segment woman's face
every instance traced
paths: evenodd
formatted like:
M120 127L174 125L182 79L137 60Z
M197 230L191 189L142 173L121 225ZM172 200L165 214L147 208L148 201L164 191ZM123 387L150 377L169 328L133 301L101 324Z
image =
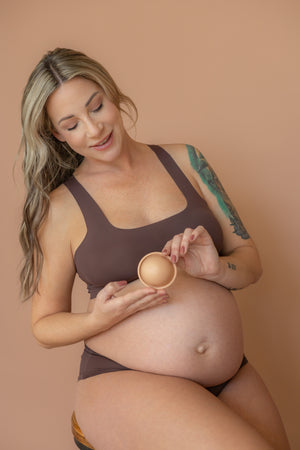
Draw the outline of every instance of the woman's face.
M59 140L63 142L67 142L74 151L88 159L94 159L104 161L109 161L119 153L124 139L125 132L121 115L117 107L109 100L100 86L94 82L80 77L77 77L62 84L57 90L52 93L47 102L46 107L49 116L53 126L53 135Z

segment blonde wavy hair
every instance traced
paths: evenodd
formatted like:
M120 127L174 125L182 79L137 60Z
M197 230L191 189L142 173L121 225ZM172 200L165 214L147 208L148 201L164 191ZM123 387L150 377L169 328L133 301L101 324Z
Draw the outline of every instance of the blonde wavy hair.
M49 193L70 177L83 158L72 150L67 143L58 141L52 134L52 125L46 111L46 103L50 95L65 82L75 77L81 77L96 82L104 91L109 100L114 103L117 108L128 116L135 126L138 116L137 108L131 99L122 93L108 72L100 63L80 52L64 48L58 48L47 53L36 66L29 79L24 91L21 108L22 138L20 149L24 151L23 167L26 189L27 193L23 210L23 217L20 229L19 239L24 253L24 261L20 272L21 294L23 299L27 300L37 291L43 263L43 256L38 237L38 231L47 214L49 207ZM136 115L134 120L131 114L132 109ZM121 105L127 106L128 111L124 109Z

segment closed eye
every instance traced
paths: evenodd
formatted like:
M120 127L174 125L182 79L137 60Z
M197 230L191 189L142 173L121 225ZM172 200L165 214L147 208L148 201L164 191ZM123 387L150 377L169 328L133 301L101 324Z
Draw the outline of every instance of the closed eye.
M76 123L73 127L69 128L67 128L68 131L72 131L72 130L76 129L78 124Z
M98 112L103 107L103 103L100 103L100 104L97 108L92 111L94 113ZM78 124L77 122L73 127L69 128L66 129L69 131L71 131L77 128Z
M100 104L97 108L93 110L93 112L97 112L102 108L103 104L104 103L100 103Z

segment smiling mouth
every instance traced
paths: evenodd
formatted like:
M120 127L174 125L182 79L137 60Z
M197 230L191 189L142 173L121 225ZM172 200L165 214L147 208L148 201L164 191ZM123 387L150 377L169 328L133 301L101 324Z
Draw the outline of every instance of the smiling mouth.
M99 142L96 144L91 147L96 147L104 145L110 138L112 134L112 131L103 141Z

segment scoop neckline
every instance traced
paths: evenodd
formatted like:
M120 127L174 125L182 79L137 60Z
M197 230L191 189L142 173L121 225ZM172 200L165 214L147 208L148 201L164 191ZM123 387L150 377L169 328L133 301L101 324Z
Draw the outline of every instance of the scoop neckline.
M146 144L149 149L154 153L156 157L167 173L169 177L173 180L177 187L184 197L186 202L184 209L169 216L160 220L144 225L140 227L128 228L121 228L114 225L110 222L106 216L101 208L93 197L86 189L78 180L73 174L72 177L75 181L75 182L79 184L81 188L90 199L100 214L108 225L115 230L119 232L127 232L141 230L147 228L151 226L155 226L167 221L171 220L176 217L180 215L185 213L188 208L189 204L189 200L186 195L182 190L175 179L173 179L163 163L162 162L155 151L150 145ZM160 146L156 145L160 148L165 152L172 158L167 151ZM181 172L180 167L174 162L178 167Z

